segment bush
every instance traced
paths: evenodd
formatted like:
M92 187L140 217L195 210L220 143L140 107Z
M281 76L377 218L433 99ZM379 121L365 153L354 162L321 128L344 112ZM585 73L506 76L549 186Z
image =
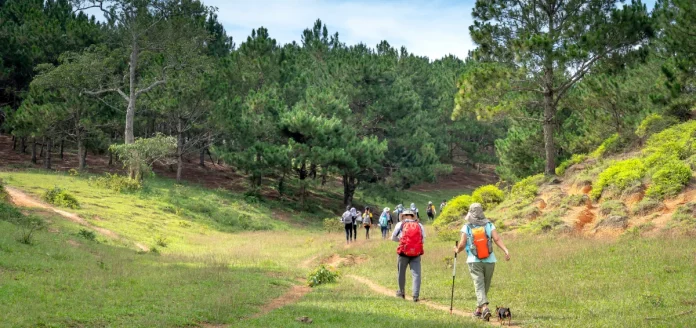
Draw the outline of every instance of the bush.
M599 147L592 152L590 156L598 159L602 157L607 154L612 153L616 151L620 148L620 137L618 133L611 136L604 141Z
M461 219L464 214L468 212L470 205L475 202L472 196L466 195L460 195L448 201L447 204L440 215L436 218L433 224L436 228L446 228L448 225Z
M461 234L459 230L460 229L440 229L438 230L437 231L437 239L441 241L456 241L460 240Z
M472 193L472 197L474 202L481 203L484 209L487 210L492 208L501 203L504 199L504 194L499 188L494 185L486 185L478 188Z
M635 132L636 135L641 138L646 138L654 134L662 131L669 127L678 123L676 119L670 116L666 117L658 114L651 114L644 119L639 125Z
M645 198L634 205L631 212L635 215L646 215L660 209L664 207L663 203L657 200L649 198Z
M134 192L142 189L142 183L138 180L129 179L128 177L117 175L119 174L112 174L106 173L104 176L95 178L93 177L90 178L90 182L99 187L112 190L118 192Z
M137 138L134 143L126 144L112 145L109 149L123 162L124 166L128 168L130 177L135 180L142 180L144 177L152 172L151 168L154 163L159 162L166 165L172 163L166 160L172 155L176 148L176 139L170 136L166 136L160 133L150 138Z
M519 198L530 201L536 197L538 192L539 187L544 181L544 175L542 174L532 176L528 177L514 184L512 188L510 193L511 197Z
M690 167L686 164L677 160L672 160L663 164L663 166L654 173L651 178L652 182L646 193L648 197L661 199L666 196L675 196L686 186L691 178L692 174Z
M577 164L578 164L586 160L588 156L584 154L575 154L571 156L571 158L564 161L555 169L556 174L560 176L564 175L565 171L571 166Z
M88 240L95 241L96 239L96 233L93 231L85 229L80 229L79 233L78 231L78 236L82 237Z
M45 221L38 217L33 215L27 216L23 214L15 207L8 203L0 202L0 221L6 221L19 227L20 231L20 235L18 241L24 244L30 245L33 244L33 237L35 232L44 228L45 226Z
M167 238L163 236L158 236L156 237L155 238L155 243L156 245L164 248L167 247L169 242Z
M80 208L79 203L75 197L67 191L62 189L58 187L54 187L53 189L47 190L43 196L43 199L47 202L54 205L63 207L67 207L72 209L76 209Z
M680 124L653 135L647 141L643 154L646 158L646 164L650 167L654 167L670 158L675 157L680 160L684 160L696 154L696 146L694 146L694 138L696 138L696 121L692 121Z
M329 233L334 232L340 232L343 228L344 230L344 224L337 218L325 218L323 221L323 227L325 231Z
M615 215L626 216L626 209L624 203L620 201L614 200L610 200L604 202L600 204L600 214L604 216Z
M313 287L323 284L328 283L332 283L336 281L339 275L339 274L328 269L323 265L322 265L314 271L308 275L307 282L308 286Z
M521 227L520 226L520 231L537 234L542 233L550 232L564 224L561 218L565 214L566 210L557 210L548 212L538 219L530 222Z
M689 229L696 228L696 202L690 202L678 207L672 216L672 220L677 223L677 224Z
M593 185L593 189L591 192L591 196L595 199L600 198L605 188L610 187L618 191L622 191L628 187L636 183L641 181L645 173L645 167L640 159L630 159L613 163L600 174L597 180Z

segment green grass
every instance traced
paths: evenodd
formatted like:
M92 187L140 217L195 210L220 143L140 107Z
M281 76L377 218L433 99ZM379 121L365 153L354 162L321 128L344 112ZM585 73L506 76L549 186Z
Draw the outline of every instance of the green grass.
M517 323L529 327L686 327L694 321L693 315L672 316L696 308L696 286L692 283L696 270L695 256L696 240L686 238L666 239L621 239L610 241L565 237L520 235L504 238L512 256L511 262L498 262L489 298L493 305L511 306ZM422 261L423 269L423 283L420 297L444 304L449 304L452 270L446 266L445 257L452 257L452 242L438 242L431 233ZM395 242L375 241L368 246L353 250L354 253L364 253L371 259L364 264L347 270L352 273L369 277L383 286L395 288ZM462 256L458 264L455 297L455 308L473 310L475 294ZM645 320L655 316L658 320Z

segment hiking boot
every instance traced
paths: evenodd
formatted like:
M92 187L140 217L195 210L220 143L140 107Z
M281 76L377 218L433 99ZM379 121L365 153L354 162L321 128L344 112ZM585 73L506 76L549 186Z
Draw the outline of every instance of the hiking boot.
M418 302L419 300L418 296L414 296L413 298L413 302Z
M481 318L481 314L482 315L480 310L478 309L472 313L472 316L475 318Z
M403 292L399 291L396 292L396 297L400 297L399 298L405 299L405 294Z
M486 321L490 321L489 320L492 314L488 308L487 308L485 309L484 309L481 315L481 319Z

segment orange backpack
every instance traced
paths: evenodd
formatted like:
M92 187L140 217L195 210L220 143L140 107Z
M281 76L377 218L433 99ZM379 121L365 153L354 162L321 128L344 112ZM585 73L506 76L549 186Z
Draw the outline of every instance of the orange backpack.
M468 225L470 233L469 237L471 241L469 249L472 254L477 258L482 260L488 258L493 252L492 239L486 232L486 225L482 226L475 227L470 224Z

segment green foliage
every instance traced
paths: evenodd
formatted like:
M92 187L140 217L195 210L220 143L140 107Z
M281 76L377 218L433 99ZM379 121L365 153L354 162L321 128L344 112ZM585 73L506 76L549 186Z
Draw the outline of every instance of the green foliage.
M440 214L435 220L433 224L437 229L443 229L455 222L462 219L464 215L468 212L470 205L475 202L474 198L469 195L461 195L447 201L447 204Z
M643 151L643 154L646 158L646 164L650 167L655 167L661 162L666 162L670 157L674 157L680 160L684 160L696 154L696 148L694 145L694 140L696 137L696 121L690 121L672 127L653 135L649 138Z
M646 191L646 196L659 199L666 196L668 197L677 195L689 182L692 176L692 172L689 166L683 162L676 160L671 160L662 164L659 169L652 174L651 179L651 183L649 187Z
M605 140L601 145L590 154L590 157L598 159L604 157L605 155L614 153L619 150L621 144L620 141L620 135L617 133L610 137Z
M136 180L142 180L146 175L151 173L152 164L156 162L165 160L167 157L171 157L176 147L176 141L174 137L158 134L151 138L138 138L134 143L130 144L111 145L110 150L115 153L129 171L130 178Z
M3 181L0 178L0 203L4 202L8 202L10 201L10 197L8 192L5 190Z
M604 190L611 187L614 191L620 192L637 182L641 181L645 174L646 170L645 166L640 159L627 159L629 160L618 161L614 162L600 174L597 180L593 185L591 196L595 199L600 198Z
M94 231L82 228L82 229L79 230L78 235L79 236L86 239L91 241L95 241L96 239L96 234Z
M499 163L496 167L496 173L505 181L509 181L513 182L544 171L544 146L541 127L530 127L518 124L513 126L509 129L506 137L495 140L495 148Z
M664 207L663 203L658 200L650 198L644 198L639 202L634 205L631 212L635 215L646 215L660 209Z
M677 225L688 230L689 229L696 229L696 202L689 202L677 208L673 214L671 220Z
M667 117L657 114L650 114L640 123L635 132L636 135L641 138L647 138L654 134L662 131L669 127L678 123L678 121L672 117L667 116Z
M524 225L519 228L520 231L535 234L546 233L551 232L564 224L561 218L565 215L565 210L555 210L553 211L547 212L539 218L528 223Z
M604 216L614 215L625 216L627 215L626 208L623 202L616 200L610 200L600 203L600 214Z
M323 229L328 233L336 232L340 232L344 227L343 223L337 218L333 217L335 218L325 218L323 221Z
M484 210L491 209L501 203L504 199L504 193L497 186L493 185L487 185L477 188L472 194L472 198L474 202L481 203L484 209Z
M0 201L0 222L3 221L8 222L18 227L20 233L18 239L19 242L27 245L32 245L34 241L34 234L38 231L44 228L46 224L44 220L37 216L33 215L25 215L16 208L8 203Z
M156 236L154 240L155 241L155 245L165 248L166 247L169 245L169 239L164 236L159 235L161 236Z
M575 154L570 157L572 158L562 162L556 169L556 174L560 176L564 175L565 172L570 166L581 163L586 160L588 156L584 154Z
M461 234L459 228L451 229L443 228L445 229L438 229L437 232L437 239L440 241L456 241L460 240Z
M315 287L322 284L333 283L338 279L339 275L337 272L334 272L327 268L323 265L322 265L308 275L307 282L308 286Z
M544 174L537 174L539 175L530 176L514 184L510 192L510 196L512 197L530 201L536 197L539 187L544 181Z
M99 187L109 189L118 192L134 192L138 191L142 189L142 182L138 180L129 179L128 177L122 176L118 174L113 174L105 173L105 175L100 177L90 177L90 182Z
M70 193L66 190L62 189L58 187L53 188L48 190L44 193L42 199L51 204L63 207L74 209L79 209L80 205L76 198Z

